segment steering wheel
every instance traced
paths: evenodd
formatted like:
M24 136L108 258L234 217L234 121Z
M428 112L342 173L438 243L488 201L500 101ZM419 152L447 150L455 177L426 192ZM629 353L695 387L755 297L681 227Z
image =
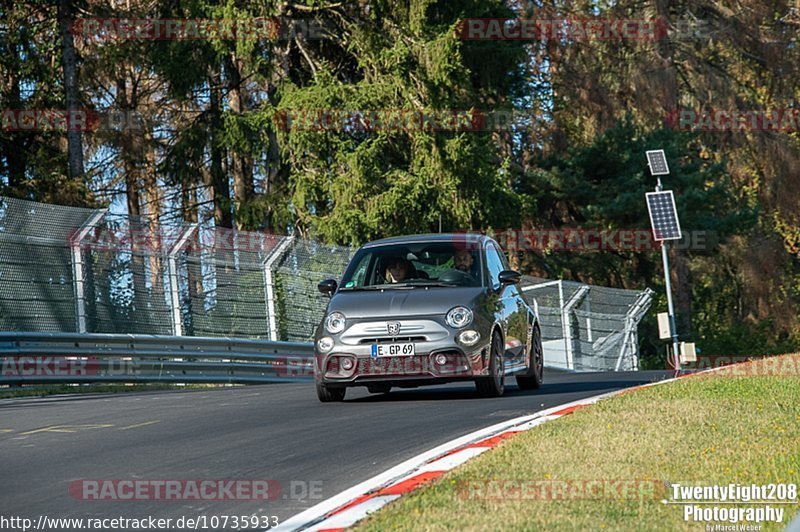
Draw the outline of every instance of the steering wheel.
M439 276L439 280L445 282L460 284L468 284L472 283L476 280L470 273L457 269L449 269L444 272Z

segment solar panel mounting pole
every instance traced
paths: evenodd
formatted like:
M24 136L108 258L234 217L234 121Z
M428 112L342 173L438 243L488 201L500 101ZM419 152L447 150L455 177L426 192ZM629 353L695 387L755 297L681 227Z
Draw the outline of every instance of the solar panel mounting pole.
M668 307L668 311L670 330L673 346L673 362L676 370L680 369L679 341L677 331L671 286L671 279L668 252L668 241L664 239L661 243L661 250L665 281L665 285ZM660 192L663 188L659 177L656 188L656 192Z
M665 235L654 234L657 240L661 240L661 249L665 280L665 285L668 307L669 324L673 347L673 363L676 371L680 370L680 364L679 341L676 324L674 308L672 296L670 272L668 253L668 238L658 238ZM663 188L659 175L669 175L669 170L665 155L663 150L651 150L646 153L651 174L657 177L656 193L662 192ZM653 216L651 211L651 224L653 220ZM677 213L675 217L677 223Z

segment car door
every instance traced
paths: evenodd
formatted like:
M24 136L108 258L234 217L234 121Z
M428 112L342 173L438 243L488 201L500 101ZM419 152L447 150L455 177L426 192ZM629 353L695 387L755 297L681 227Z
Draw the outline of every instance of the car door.
M527 331L527 313L518 304L518 287L514 284L501 286L499 279L499 273L510 268L505 257L494 242L489 242L486 247L487 270L492 291L498 296L499 300L498 318L504 331L506 347L504 356L506 368L515 368L524 364L524 354Z
M515 362L521 365L528 365L528 360L526 354L528 352L531 329L534 323L532 311L526 302L523 296L522 291L519 285L514 284L507 286L504 292L504 302L507 307L508 317L508 336L517 347L513 348ZM504 253L500 251L501 260L506 270L511 269Z

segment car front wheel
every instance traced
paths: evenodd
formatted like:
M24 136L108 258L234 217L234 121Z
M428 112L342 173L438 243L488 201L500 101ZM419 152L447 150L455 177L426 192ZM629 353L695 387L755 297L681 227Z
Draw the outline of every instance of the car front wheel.
M489 376L478 379L475 381L478 394L484 397L498 397L503 395L504 391L504 383L503 346L502 339L499 334L495 333L492 338L489 369Z
M316 386L316 390L318 398L321 402L340 402L344 400L346 388L342 387L338 388L334 387L330 387L323 384L317 383Z
M543 380L543 352L541 334L539 327L535 325L532 332L530 346L528 350L529 354L529 360L528 369L525 375L517 376L516 379L519 388L523 390L530 390L540 388Z

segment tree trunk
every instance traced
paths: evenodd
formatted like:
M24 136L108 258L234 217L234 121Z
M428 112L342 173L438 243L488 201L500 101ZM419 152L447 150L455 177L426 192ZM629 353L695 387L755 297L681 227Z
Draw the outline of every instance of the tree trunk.
M70 31L74 18L72 0L58 0L58 20L62 44L62 61L64 76L65 101L67 112L70 117L79 110L78 66L73 37ZM67 146L69 177L73 179L80 178L84 175L84 166L82 148L82 133L70 119L67 131Z
M692 295L692 277L689 265L689 258L685 251L675 250L672 254L672 258L674 266L672 278L675 288L675 309L677 317L676 323L679 333L683 339L691 339L693 334L692 327L693 298Z
M209 106L210 122L210 150L211 156L210 181L214 206L215 225L222 227L232 228L232 218L230 206L230 191L228 178L224 171L223 164L224 153L221 146L220 135L222 128L221 110L220 75L218 71L211 75L209 80L210 90Z
M283 162L280 151L280 147L274 121L268 129L268 134L267 167L262 187L264 194L268 197L279 194L288 181L289 170L289 166ZM266 215L264 222L264 228L268 231L276 231L274 216L274 203L270 202L270 206ZM277 102L275 97L276 87L273 83L269 83L267 90L267 96L271 105L276 106Z
M237 228L242 229L248 224L240 213L242 207L252 199L254 190L253 183L253 163L251 155L240 147L231 151L231 170L234 186L234 199ZM225 60L230 110L240 116L249 109L248 95L242 84L240 68L232 53Z
M21 130L8 137L2 152L6 157L8 173L8 183L9 189L18 193L22 191L23 185L25 181L25 172L27 165L27 150L25 146L27 137ZM19 109L21 105L20 80L18 75L14 74L9 81L9 91L4 99L7 103L7 107L11 109ZM9 48L8 53L16 53L9 44Z
M143 133L145 140L145 167L143 172L145 200L147 207L148 230L150 234L150 242L161 244L160 221L161 208L156 170L156 161L155 142L148 126ZM163 278L161 274L161 256L157 247L152 246L148 256L151 282L154 292L158 293L163 287Z
M140 314L145 317L147 305L145 295L145 265L142 253L149 250L139 248L143 240L139 233L143 230L141 222L142 206L140 189L143 181L141 175L144 157L141 133L126 127L121 130L119 139L120 147L120 158L125 181L128 216L128 228L131 245L130 270L132 275L133 300L134 316ZM138 107L138 95L123 74L115 81L116 97L116 104L119 110L124 113L130 113ZM118 330L129 332L145 332L137 329L137 323L133 322Z
M185 248L189 259L186 266L187 276L188 298L182 302L182 307L186 309L186 317L184 321L185 335L194 335L193 312L193 303L203 291L201 275L197 275L200 251L199 227L191 237ZM194 183L182 179L181 186L181 210L183 223L182 230L187 231L190 225L198 224L197 193Z
M184 225L193 224L198 223L197 200L197 196L194 184L186 180L181 180L181 214Z
M16 41L10 37L20 32L18 18L15 14L9 13L5 20L7 35L3 52L9 59L7 69L8 79L0 82L0 101L4 102L3 108L11 109L21 109L20 76L21 62ZM5 157L9 189L15 193L20 193L25 179L25 170L27 166L27 151L24 146L29 137L21 131L17 131L10 135L0 137L0 157Z
M125 181L128 212L129 216L136 217L141 216L140 188L141 184L140 173L140 164L142 159L141 138L135 131L127 127L120 132L120 157ZM137 103L135 94L129 94L127 81L122 77L116 80L116 102L119 110L124 113L129 113L136 109Z
M674 48L667 35L665 35L657 41L657 51L662 63L663 82L661 85L663 88L663 95L661 99L665 117L672 113L677 112L678 102L678 87L677 76L674 57ZM659 19L668 27L670 20L670 6L671 0L656 0L656 8Z

